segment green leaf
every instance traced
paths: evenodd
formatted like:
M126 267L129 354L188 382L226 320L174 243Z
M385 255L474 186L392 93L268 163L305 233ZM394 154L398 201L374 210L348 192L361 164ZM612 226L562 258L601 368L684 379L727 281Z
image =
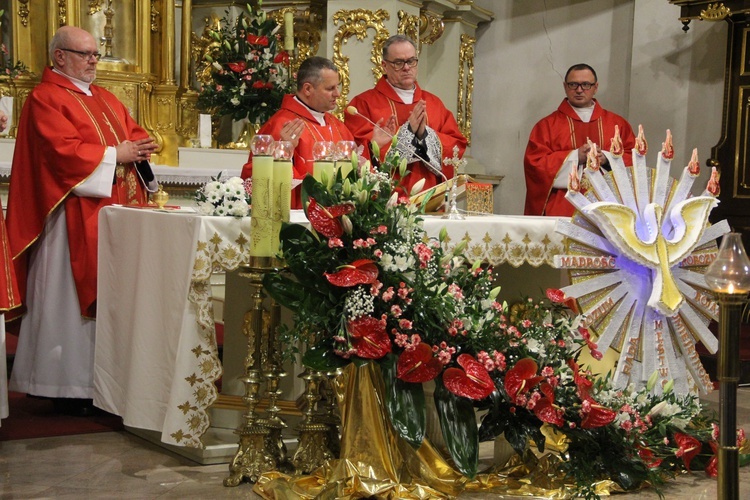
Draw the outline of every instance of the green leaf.
M398 434L414 448L418 449L422 444L426 430L426 415L424 391L421 383L409 383L398 379L396 367L398 357L391 352L380 361L380 365L385 385L385 401L391 423Z
M332 347L332 339L327 339L314 346L308 347L303 356L302 361L305 366L317 371L328 371L345 366L350 362L334 353Z
M458 470L463 474L471 479L476 477L478 464L478 431L473 404L469 399L456 396L447 390L442 382L442 378L438 377L435 381L436 386L434 394L436 407L440 422L442 434L450 454Z
M293 311L299 310L300 298L305 297L306 291L306 287L297 282L283 276L279 273L266 273L263 279L263 286L267 293L277 302L281 305Z

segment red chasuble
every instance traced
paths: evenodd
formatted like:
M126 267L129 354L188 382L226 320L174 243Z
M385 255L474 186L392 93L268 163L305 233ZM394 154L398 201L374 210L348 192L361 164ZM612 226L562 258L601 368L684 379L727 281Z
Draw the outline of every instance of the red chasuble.
M384 76L378 82L375 87L355 97L350 101L350 105L356 107L359 113L376 123L382 118L384 124L391 115L396 115L399 127L406 126L409 115L418 101L422 100L426 101L427 124L436 134L442 149L439 158L427 158L435 163L442 162L444 158L452 158L454 146L458 146L459 157L463 156L467 145L467 140L460 131L453 114L446 108L438 97L421 89L416 83L413 104L405 104ZM408 164L409 173L401 182L405 191L409 192L414 184L422 178L426 179L424 189L429 189L443 180L420 161ZM373 134L373 126L360 116L346 114L345 124L353 133L358 144L364 145L366 153ZM443 165L442 172L448 179L452 178L454 171L453 166ZM381 151L381 162L390 146L388 143Z
M21 305L21 300L15 275L5 221L2 215L2 208L0 205L0 313L8 311Z
M313 157L312 152L313 144L318 141L330 141L335 143L341 141L353 141L354 138L351 133L340 120L330 113L325 113L324 117L326 125L322 127L312 115L307 107L296 100L294 95L285 95L281 107L261 128L257 134L265 134L273 136L275 140L280 140L280 133L284 124L297 118L304 120L305 127L301 135L293 157L294 179L302 179L307 175L313 173ZM291 204L292 209L301 209L300 187L293 189ZM248 161L243 167L241 177L244 179L252 177L252 153L251 151Z
M11 174L7 214L7 226L11 250L22 298L25 290L29 248L40 236L48 216L61 204L65 206L72 268L82 315L86 317L95 317L97 261L98 212L102 207L113 204L144 204L148 199L138 177L133 164L118 165L113 185L112 197L106 198L87 198L75 196L71 191L88 178L101 163L107 146L115 146L123 141L144 138L149 135L130 117L127 109L113 94L95 85L89 86L93 96L87 96L66 78L45 67L41 82L28 96L20 117Z
M623 160L628 167L632 165L631 151L635 145L635 136L629 123L620 115L604 110L595 99L595 108L589 122L583 122L565 98L556 111L539 121L531 131L524 158L524 166L527 192L524 215L572 216L575 208L565 199L566 189L556 189L552 187L554 180L571 151L577 149L586 143L588 138L603 150L610 151L615 124L619 126L624 151Z

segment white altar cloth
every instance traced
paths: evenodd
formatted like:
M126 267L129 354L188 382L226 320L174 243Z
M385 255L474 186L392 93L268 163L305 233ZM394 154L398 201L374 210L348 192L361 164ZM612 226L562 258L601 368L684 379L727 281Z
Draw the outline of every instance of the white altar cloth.
M96 406L122 417L126 426L160 432L162 442L179 446L202 447L201 437L209 428L208 408L217 398L215 382L223 373L217 354L210 282L214 270L233 270L247 262L250 237L250 218L201 216L191 211L163 211L113 206L104 208L99 217L99 266L97 331L94 381ZM425 227L429 236L437 236L443 226L448 229L450 249L467 235L470 241L463 255L472 262L480 258L494 265L508 263L517 267L523 264L535 266L551 265L554 254L562 252L562 238L554 232L556 219L547 217L471 216L461 222L426 216ZM303 218L301 211L293 211L293 221Z

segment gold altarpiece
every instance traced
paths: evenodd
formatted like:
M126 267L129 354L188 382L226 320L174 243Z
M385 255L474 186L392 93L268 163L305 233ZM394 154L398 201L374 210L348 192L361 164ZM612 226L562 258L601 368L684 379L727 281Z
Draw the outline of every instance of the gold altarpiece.
M0 94L14 97L13 124L9 133L12 138L26 96L39 80L43 69L49 62L47 51L48 43L57 28L63 25L76 25L88 30L99 40L102 59L98 66L97 83L109 89L128 106L133 116L159 143L160 151L151 158L155 164L179 166L178 148L191 146L198 127L197 93L203 68L199 62L210 44L204 30L229 13L230 18L245 7L245 3L224 0L0 0L0 9L4 9L0 34L13 59L24 61L30 72L14 80L0 79ZM380 60L379 50L387 36L403 31L420 41L420 84L442 98L454 113L467 137L471 137L474 48L477 25L491 20L492 13L474 5L472 0L265 0L262 7L283 25L286 12L293 12L295 52L293 68L310 55L330 57L342 70L342 92L338 112L343 112L347 99L372 86L379 74Z

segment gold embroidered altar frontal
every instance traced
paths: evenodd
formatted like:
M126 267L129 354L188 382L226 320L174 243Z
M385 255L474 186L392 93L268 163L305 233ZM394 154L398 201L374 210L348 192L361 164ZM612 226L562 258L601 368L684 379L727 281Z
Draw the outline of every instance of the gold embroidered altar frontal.
M201 216L187 209L177 211L108 207L100 212L99 263L100 267L95 372L95 405L123 417L125 426L158 431L164 444L203 448L202 437L210 426L208 410L217 398L215 382L223 373L217 351L210 279L213 272L234 270L249 260L250 218ZM555 254L562 252L562 237L554 232L556 217L491 216L471 216L459 221L443 219L438 216L424 216L427 235L437 237L443 227L448 231L447 245L450 249L467 237L468 243L462 254L469 261L481 260L491 264L530 265L536 267L551 265ZM292 211L292 223L305 221L302 211Z

